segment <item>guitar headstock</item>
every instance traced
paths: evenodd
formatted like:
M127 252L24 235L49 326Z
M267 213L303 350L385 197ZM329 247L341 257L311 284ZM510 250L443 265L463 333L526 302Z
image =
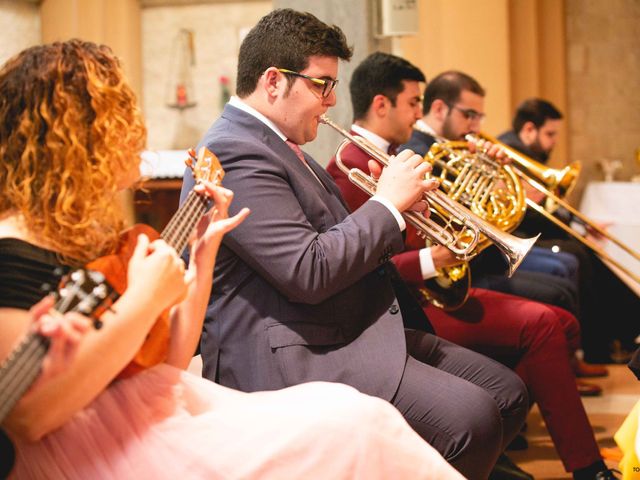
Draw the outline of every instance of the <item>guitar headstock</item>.
M78 312L93 319L94 327L98 330L102 325L99 317L106 311L119 295L109 284L103 274L97 271L80 268L63 277L55 294L56 301L54 306L55 310L62 314L71 311Z
M186 161L187 166L191 169L196 182L207 181L214 183L216 185L220 185L224 176L224 171L217 156L204 146L200 148L196 156L195 149L189 149L188 153L190 158Z

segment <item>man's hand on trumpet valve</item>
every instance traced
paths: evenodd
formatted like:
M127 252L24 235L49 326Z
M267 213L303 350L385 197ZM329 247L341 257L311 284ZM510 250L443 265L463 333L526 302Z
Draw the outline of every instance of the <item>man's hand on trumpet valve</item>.
M424 196L425 192L437 189L440 183L436 180L427 178L427 174L431 171L432 167L419 155L415 154L410 150L405 150L397 155L390 157L388 166L384 168L376 161L370 160L368 164L372 177L377 180L376 195L388 200L401 212L408 210L423 212L427 217L429 213L429 206Z

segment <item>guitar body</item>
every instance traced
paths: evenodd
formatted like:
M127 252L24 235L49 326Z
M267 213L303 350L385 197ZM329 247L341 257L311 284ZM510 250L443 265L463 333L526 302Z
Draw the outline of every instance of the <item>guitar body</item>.
M129 261L133 254L137 240L138 235L143 233L147 235L151 241L160 238L159 233L149 226L141 224L137 224L123 232L117 253L99 258L89 263L86 268L99 271L104 275L111 286L121 295L127 289L127 277ZM144 369L149 368L163 362L166 358L168 351L170 332L169 308L159 317L149 332L142 346L128 366L119 374L118 378L125 378L133 375Z
M151 241L161 238L180 254L187 247L189 235L210 204L208 200L192 190L161 234L146 225L138 224L123 232L117 253L100 258L88 264L87 268L101 272L115 291L121 294L126 290L128 265L134 251L138 235L142 233L146 234ZM166 309L156 321L141 348L127 367L119 374L118 378L125 378L163 362L167 358L170 334L170 322L169 313L170 309ZM189 151L190 159L186 162L188 167L192 169L194 177L197 181L206 180L220 186L224 173L218 158L204 146L196 155L194 150Z

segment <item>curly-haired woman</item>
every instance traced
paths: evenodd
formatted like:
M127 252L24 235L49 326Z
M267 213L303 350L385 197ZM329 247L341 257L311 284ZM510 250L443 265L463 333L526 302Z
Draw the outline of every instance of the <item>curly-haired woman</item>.
M165 242L140 236L128 267L128 289L102 317L103 329L86 334L68 368L45 382L18 403L3 425L18 446L15 478L369 478L460 478L459 474L417 436L390 405L339 384L311 383L279 391L246 394L229 389L184 372L197 345L210 289L215 258L222 236L246 218L247 209L228 219L227 212L233 193L205 182L196 188L213 198L216 207L199 222L186 276L179 256ZM115 251L124 222L114 195L138 178L139 154L145 143L145 129L132 92L125 82L120 65L107 47L74 40L27 49L5 64L0 73L0 359L5 357L30 324L29 308L41 298L40 284L55 282L53 268L82 264ZM124 379L117 378L139 349L159 314L171 306L171 339L166 362Z

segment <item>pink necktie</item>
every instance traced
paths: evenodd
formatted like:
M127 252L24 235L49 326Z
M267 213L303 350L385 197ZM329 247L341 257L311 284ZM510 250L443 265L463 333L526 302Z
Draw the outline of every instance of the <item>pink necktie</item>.
M286 144L291 148L299 159L306 165L307 163L305 159L302 151L298 144L295 143L289 140L286 140Z
M307 162L301 149L299 145L287 139L285 142L294 152L303 164L313 175L320 184L324 186L324 185L317 175L312 169Z

